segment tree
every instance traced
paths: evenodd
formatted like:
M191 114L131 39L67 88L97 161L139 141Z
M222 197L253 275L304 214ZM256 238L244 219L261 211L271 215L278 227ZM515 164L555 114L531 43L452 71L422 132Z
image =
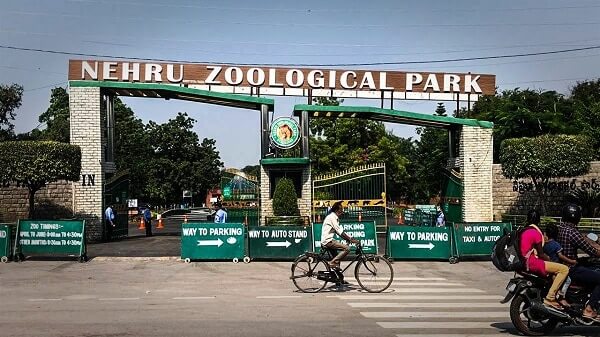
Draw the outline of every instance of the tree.
M531 178L538 196L538 202L545 214L546 208L545 202L549 187L549 179L564 177L572 177L584 174L589 171L592 154L590 143L586 137L565 135L543 135L535 138L522 138L508 139L502 142L500 154L500 159L504 176L511 179Z
M258 180L260 177L260 165L247 165L241 169L241 171L248 175L250 175L256 177Z
M147 126L148 140L152 149L152 155L144 160L146 181L143 189L146 196L158 202L164 203L179 201L183 190L190 190L196 195L203 196L207 190L219 183L221 174L220 170L223 166L214 140L205 138L200 144L198 136L192 129L196 121L184 113L179 113L176 117L163 124L157 124L151 121Z
M50 105L46 111L40 115L38 119L40 123L46 123L46 128L39 133L38 137L42 140L50 140L68 143L70 140L70 125L69 96L66 90L60 86L51 90Z
M78 181L81 169L81 152L79 146L50 141L9 141L7 142L0 142L0 158L3 158L3 168L0 172L0 180L6 182L14 181L28 188L29 212L29 218L34 218L34 207L35 193L47 184L53 182L60 180Z
M406 145L401 138L395 136L386 130L383 123L364 119L344 118L333 119L323 118L310 119L309 125L311 137L309 141L311 152L311 159L314 163L312 167L313 174L317 175L339 170L343 170L362 165L382 162L386 164L387 180L387 194L391 197L402 197L405 184L408 178L406 167L408 161L404 152ZM318 105L339 105L340 101L334 98L319 97L314 100Z
M594 156L596 160L600 159L600 78L595 81L578 82L571 90L571 99L573 103L573 107L575 118L575 124L580 133L586 136L592 143L592 148L596 149Z
M22 102L23 87L17 84L7 85L0 85L0 141L12 138L14 126L12 122L15 118L15 113L14 111L20 107Z
M534 137L545 134L575 134L579 132L575 124L570 122L574 117L571 101L562 95L554 91L536 91L528 89L524 90L517 88L513 90L507 90L496 96L483 96L474 105L469 118L490 121L494 123L494 161L498 163L500 145L504 139L523 137Z
M281 178L277 183L273 195L273 212L275 216L299 216L299 210L297 202L297 196L292 180L287 178Z

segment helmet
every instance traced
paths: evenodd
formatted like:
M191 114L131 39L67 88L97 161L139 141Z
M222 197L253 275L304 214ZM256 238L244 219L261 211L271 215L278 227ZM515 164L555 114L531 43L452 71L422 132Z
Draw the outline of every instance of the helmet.
M580 207L574 204L568 204L563 207L561 215L562 217L562 221L565 222L574 224L578 224L581 218L581 211Z
M536 224L536 225L540 223L540 215L538 211L534 210L530 210L527 215L527 224Z

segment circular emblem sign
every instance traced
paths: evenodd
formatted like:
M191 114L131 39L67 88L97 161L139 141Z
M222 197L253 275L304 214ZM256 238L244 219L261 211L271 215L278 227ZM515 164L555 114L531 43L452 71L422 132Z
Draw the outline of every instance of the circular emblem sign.
M274 120L271 125L270 132L270 138L275 145L279 148L284 149L288 149L296 145L300 138L300 129L297 123L293 118L287 117L281 117Z

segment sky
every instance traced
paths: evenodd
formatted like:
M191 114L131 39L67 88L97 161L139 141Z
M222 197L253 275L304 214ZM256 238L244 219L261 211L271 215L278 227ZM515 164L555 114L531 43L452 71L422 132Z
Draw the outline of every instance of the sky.
M16 112L15 128L17 132L27 132L39 125L38 116L48 108L51 88L58 86L67 87L68 59L111 59L106 57L88 57L14 50L6 47L30 48L50 51L150 59L168 59L208 63L299 64L323 64L428 61L532 53L600 46L600 1L551 0L489 1L340 1L299 1L105 0L0 0L0 84L18 83L24 87L22 106ZM576 81L600 78L600 48L583 51L536 56L424 64L344 67L339 69L357 69L475 73L494 74L499 91L518 87L556 91L567 94ZM226 167L257 165L260 158L259 112L183 101L133 98L122 98L143 121L165 122L180 112L186 112L197 121L194 129L201 138L213 138ZM437 102L396 100L393 109L430 114L434 112ZM273 97L275 101L274 117L291 116L293 105L307 103L304 97ZM415 127L386 123L390 131L401 137L416 137ZM343 104L381 107L379 100L346 99ZM450 113L457 105L447 101L446 108Z

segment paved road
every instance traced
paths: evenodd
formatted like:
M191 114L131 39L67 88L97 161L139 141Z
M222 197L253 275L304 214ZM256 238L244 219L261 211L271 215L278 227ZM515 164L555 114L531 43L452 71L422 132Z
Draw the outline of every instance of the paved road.
M441 336L506 336L516 333L509 322L507 306L498 303L509 275L496 272L489 262L465 262L453 265L443 262L396 262L394 266L396 277L391 290L382 294L365 294L354 284L344 291L331 288L320 294L301 294L296 291L289 279L290 263L256 262L244 264L202 262L186 264L173 258L98 258L84 264L68 261L31 261L0 265L0 336L158 336L254 336L259 337L282 336ZM598 329L571 329L560 330L569 335L591 336L599 333Z

